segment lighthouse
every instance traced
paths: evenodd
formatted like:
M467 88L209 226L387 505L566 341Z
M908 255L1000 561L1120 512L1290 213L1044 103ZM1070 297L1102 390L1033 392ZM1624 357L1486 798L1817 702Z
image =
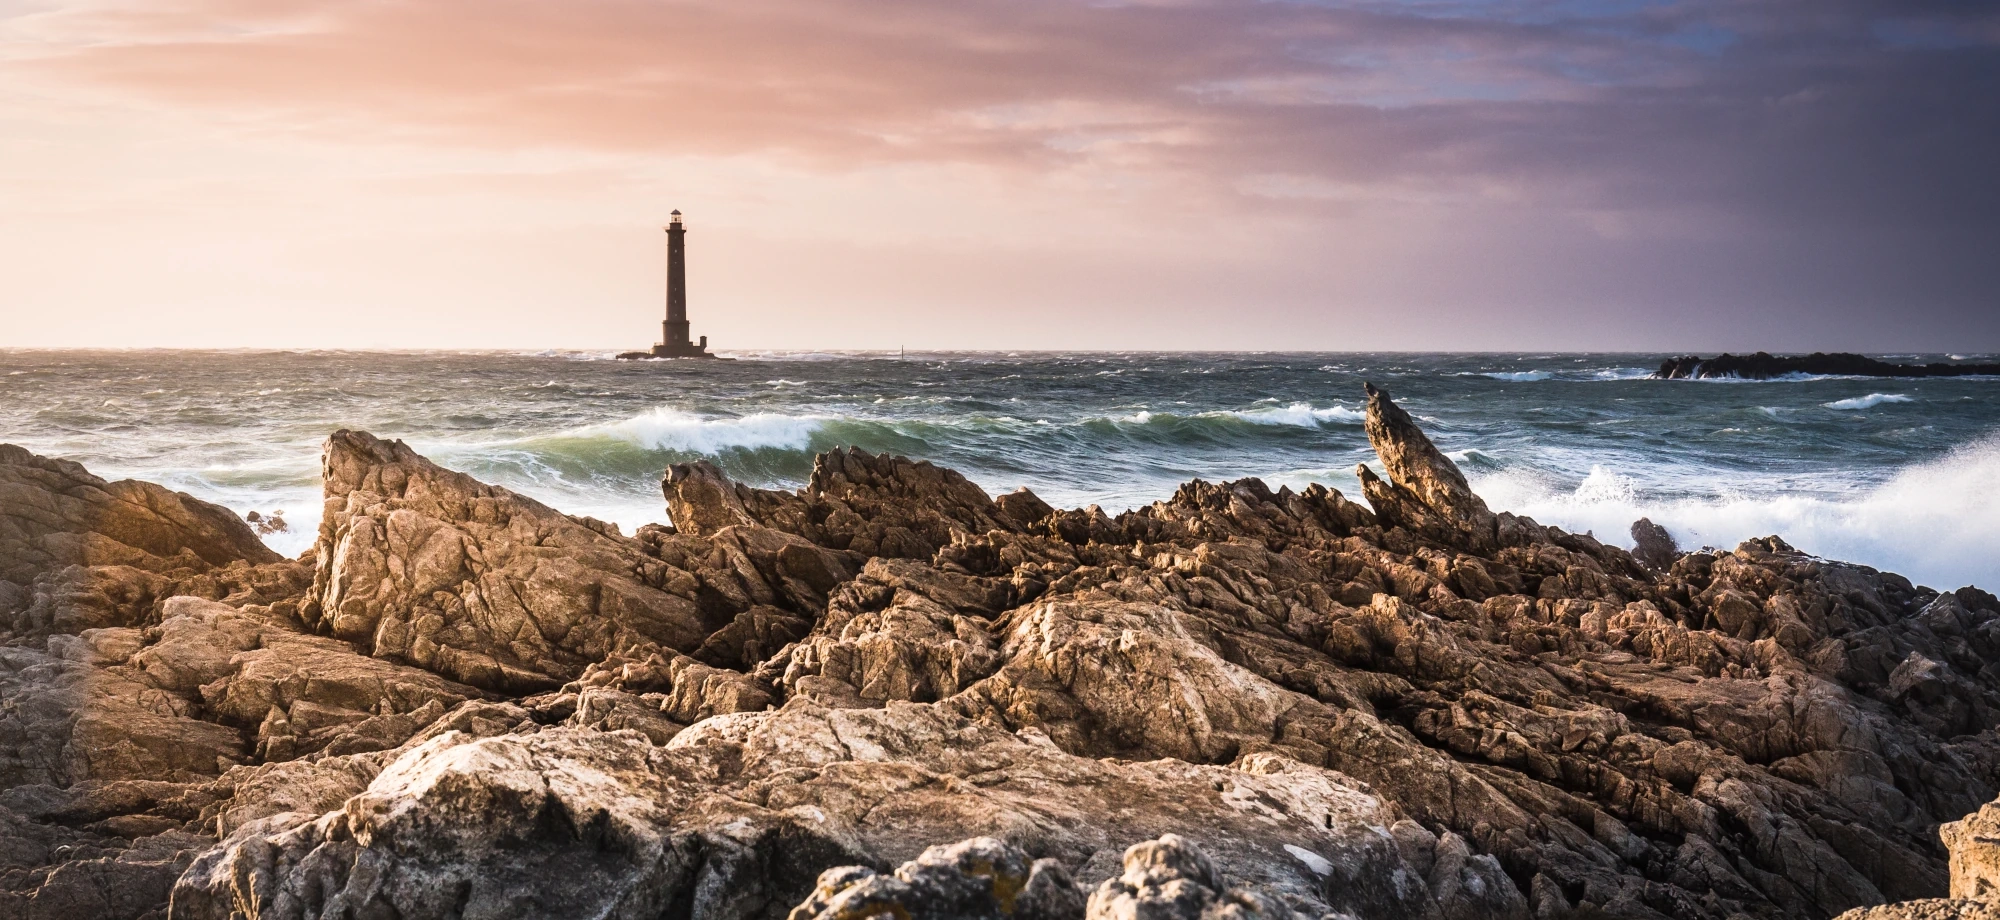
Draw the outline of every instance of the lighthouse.
M681 212L674 209L665 230L667 237L667 268L666 317L662 325L662 341L649 351L621 354L620 358L713 358L707 350L707 336L701 336L698 341L691 340L687 308L685 255L685 226Z

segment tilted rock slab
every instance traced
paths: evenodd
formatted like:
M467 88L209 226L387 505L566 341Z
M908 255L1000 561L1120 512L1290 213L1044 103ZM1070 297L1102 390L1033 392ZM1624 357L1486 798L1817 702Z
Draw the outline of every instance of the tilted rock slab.
M168 597L181 594L264 602L294 595L307 572L262 545L248 525L229 510L150 483L129 480L105 481L74 462L37 456L15 445L0 444L0 635L24 637L77 632L94 627L140 625Z
M0 578L23 584L43 572L71 565L115 565L191 557L195 566L223 566L238 560L254 563L277 562L281 558L258 540L248 524L226 509L153 484L130 480L108 482L73 462L41 457L15 445L0 444Z
M612 654L643 654L647 649L695 650L713 629L703 623L696 578L646 554L637 542L619 537L609 525L568 517L535 501L436 466L399 442L384 441L360 432L341 431L329 438L322 457L327 506L315 550L320 562L304 613L307 624L384 656L403 660L477 687L522 692L552 688Z

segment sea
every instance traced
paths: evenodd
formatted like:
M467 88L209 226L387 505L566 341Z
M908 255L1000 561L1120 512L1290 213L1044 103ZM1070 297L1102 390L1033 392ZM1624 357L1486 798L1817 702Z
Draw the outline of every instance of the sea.
M1800 376L1768 381L1647 379L1663 354L740 352L725 361L618 361L611 352L0 350L0 441L83 463L101 477L146 479L259 517L280 513L288 528L265 539L284 554L309 552L321 515L319 448L328 433L346 427L402 440L436 462L565 510L633 528L667 519L658 482L666 465L707 458L739 481L762 487L800 487L817 453L848 444L951 466L993 494L1027 486L1056 506L1098 505L1111 514L1169 498L1182 481L1260 478L1272 488L1322 483L1360 500L1355 465L1376 463L1363 429L1364 381L1387 390L1461 467L1489 505L1629 547L1631 522L1644 516L1666 527L1686 549L1776 534L1805 552L1894 571L1939 590L1972 583L2000 590L2000 378L1890 379ZM1889 361L1994 360L1992 355L1877 355Z

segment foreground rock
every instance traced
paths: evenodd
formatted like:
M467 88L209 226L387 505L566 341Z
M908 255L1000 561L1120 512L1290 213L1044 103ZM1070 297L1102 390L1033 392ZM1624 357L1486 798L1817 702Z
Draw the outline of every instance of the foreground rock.
M1940 827L1940 837L1950 851L1950 889L1948 898L1930 898L1855 910L1841 916L1840 920L1993 920L2000 917L2000 800L1961 820Z
M1331 910L1413 917L1526 916L1525 903L1490 859L1447 860L1450 889L1442 899L1410 856L1436 861L1440 846L1406 852L1390 830L1400 815L1346 777L1267 754L1230 766L1199 766L1173 761L1107 765L921 704L835 711L804 703L775 712L713 718L658 746L640 733L559 728L482 739L450 732L406 751L342 808L325 814L291 813L248 824L193 865L174 895L175 917L323 917L332 905L354 916L652 917L692 899L707 911L778 917L809 894L828 864L884 866L921 858L930 843L981 829L1045 860L1047 899L1081 901L1067 866L1085 879L1115 873L1124 844L1179 829L1225 856L1240 882L1314 917ZM926 889L879 882L862 887L870 898L900 898L915 914ZM1011 878L1025 886L1031 874L1025 857Z
M672 468L663 483L674 523L627 535L440 468L396 443L342 431L326 445L327 510L311 573L283 596L192 581L201 590L67 619L58 594L0 645L10 760L0 767L0 915L210 918L404 917L905 916L1830 917L1852 908L1942 895L1967 868L1949 860L1936 831L2000 793L2000 600L1971 587L1943 594L1870 569L1811 558L1770 537L1727 551L1680 552L1658 527L1644 527L1645 558L1487 507L1389 394L1371 390L1367 431L1387 475L1364 474L1369 507L1322 487L1272 491L1256 480L1186 484L1171 499L1125 514L1053 509L1025 491L993 499L949 469L850 449L824 455L798 493L748 489L703 463ZM237 558L224 571L282 566ZM72 584L98 569L72 562Z
M1688 355L1668 358L1654 375L1658 379L1736 378L1762 380L1793 374L1909 378L2000 375L2000 364L1934 362L1921 365L1896 364L1849 353L1815 353L1805 356L1774 356L1762 351L1751 355L1740 356L1725 354L1712 358Z
M13 445L0 445L0 917L135 917L162 906L175 879L209 839L187 828L210 798L197 790L253 753L243 728L206 717L204 702L186 672L167 675L146 668L170 607L226 599L236 605L295 607L311 571L264 548L246 524L226 509L147 483L103 480L71 462L41 458ZM207 678L223 690L230 670L224 653Z
M73 634L92 627L133 625L156 613L165 598L179 594L246 600L270 600L296 596L305 570L264 547L246 523L227 510L147 482L101 480L76 463L39 457L17 446L0 443L0 635Z

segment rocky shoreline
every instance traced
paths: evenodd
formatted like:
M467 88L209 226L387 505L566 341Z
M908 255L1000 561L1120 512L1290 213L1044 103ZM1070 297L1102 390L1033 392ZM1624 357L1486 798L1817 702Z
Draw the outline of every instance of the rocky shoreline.
M1652 377L1659 379L1702 379L1729 378L1764 380L1791 375L1917 378L2000 375L2000 364L1989 363L1979 364L1934 362L1920 365L1895 364L1851 353L1814 353L1804 356L1774 356L1764 351L1738 357L1728 353L1712 358L1689 355L1673 357L1664 361Z
M76 465L0 445L0 913L17 918L980 917L1835 917L1985 917L1996 882L2000 745L2000 599L1972 587L1941 594L1886 572L1808 557L1774 537L1684 554L1647 529L1642 556L1489 508L1388 395L1370 388L1366 427L1387 478L1361 470L1366 507L1320 486L1273 492L1257 480L1187 483L1169 499L1125 514L1053 509L1025 490L993 498L950 469L849 449L821 455L804 490L753 490L700 463L669 469L662 485L671 521L630 535L437 466L397 442L337 431L324 447L325 516L312 552L281 560L228 511L144 482L105 482Z

